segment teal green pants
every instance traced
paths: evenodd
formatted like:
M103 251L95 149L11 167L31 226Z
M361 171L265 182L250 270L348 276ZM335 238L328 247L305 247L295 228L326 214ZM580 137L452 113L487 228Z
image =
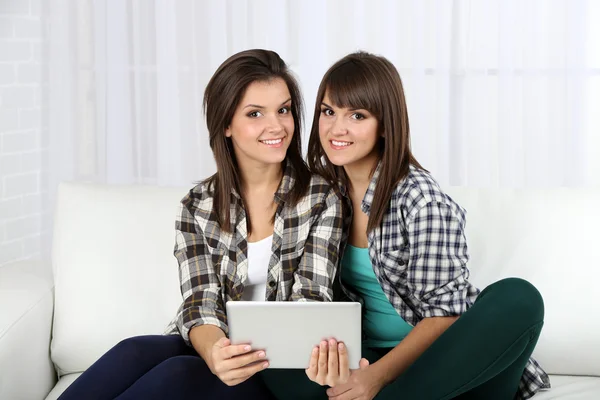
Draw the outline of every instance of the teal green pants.
M509 400L514 398L525 366L535 347L543 325L544 309L542 297L535 287L526 281L516 278L508 278L488 286L478 297L474 305L466 312L448 329L397 379L382 389L377 396L376 400L444 400L448 399L473 400L477 399L496 400ZM284 370L270 369L262 372L262 377L270 391L280 400L327 399L326 388L307 380L304 370ZM392 349L364 348L362 355L373 364Z

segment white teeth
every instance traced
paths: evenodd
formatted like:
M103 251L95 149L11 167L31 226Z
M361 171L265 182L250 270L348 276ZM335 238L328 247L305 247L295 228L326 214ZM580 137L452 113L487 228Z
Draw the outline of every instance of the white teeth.
M283 139L279 139L275 140L264 140L260 142L262 142L269 145L273 145L281 143Z
M351 144L351 142L345 142L332 140L333 145L338 146L347 146Z

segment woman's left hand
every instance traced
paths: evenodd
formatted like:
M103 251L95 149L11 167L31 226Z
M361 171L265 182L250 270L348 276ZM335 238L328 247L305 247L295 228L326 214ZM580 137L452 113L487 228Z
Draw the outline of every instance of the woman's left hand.
M360 368L356 370L352 370L349 378L347 382L336 386L327 390L327 394L330 400L373 400L382 388L383 384L377 376L376 372L372 366L370 366L368 360L363 358L360 362Z

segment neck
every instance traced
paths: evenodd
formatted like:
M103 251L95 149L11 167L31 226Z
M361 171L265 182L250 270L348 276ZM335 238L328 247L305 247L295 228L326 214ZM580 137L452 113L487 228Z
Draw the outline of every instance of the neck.
M281 181L283 173L283 169L281 163L276 164L246 165L240 165L240 172L242 183L242 190L246 195L254 193L265 193L267 190L270 193L275 193Z
M349 190L351 194L364 196L372 178L372 174L379 160L379 158L376 153L365 157L351 164L343 166L349 181Z

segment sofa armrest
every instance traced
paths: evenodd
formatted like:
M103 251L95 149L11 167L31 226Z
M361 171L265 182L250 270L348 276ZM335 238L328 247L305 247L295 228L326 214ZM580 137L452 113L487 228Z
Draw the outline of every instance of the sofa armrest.
M56 373L50 358L50 345L54 298L52 277L49 265L40 262L24 261L0 267L0 399L44 399L56 382Z

